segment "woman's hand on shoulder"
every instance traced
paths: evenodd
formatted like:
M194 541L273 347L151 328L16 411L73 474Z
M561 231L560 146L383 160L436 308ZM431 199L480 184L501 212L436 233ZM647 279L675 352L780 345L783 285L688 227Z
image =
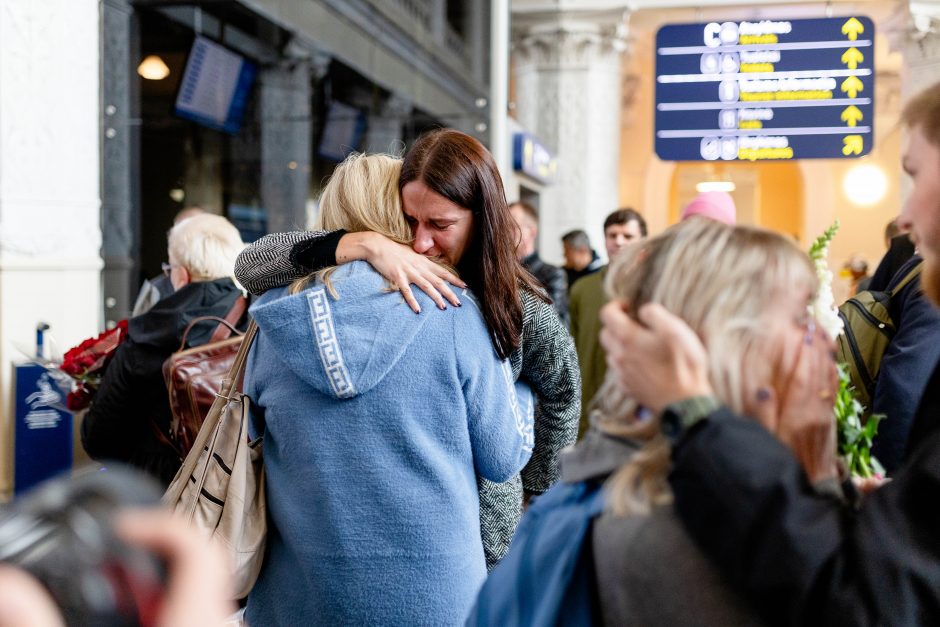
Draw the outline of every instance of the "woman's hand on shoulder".
M467 286L458 276L427 257L415 252L407 246L392 241L381 234L369 232L347 233L340 241L336 253L337 262L342 264L354 260L365 260L398 289L409 306L416 313L420 313L421 309L411 289L412 284L416 286L430 297L440 309L447 309L445 300L456 306L460 306L460 300L447 283L463 287Z

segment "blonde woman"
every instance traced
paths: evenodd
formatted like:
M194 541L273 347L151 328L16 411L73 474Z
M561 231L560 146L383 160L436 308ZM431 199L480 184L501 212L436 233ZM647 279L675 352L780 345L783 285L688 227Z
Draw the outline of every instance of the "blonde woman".
M577 563L590 565L587 574L577 570L572 581L596 581L593 591L582 592L581 618L611 625L741 625L760 624L747 606L725 585L682 528L671 507L671 488L667 480L671 449L658 416L639 406L609 375L593 403L591 415L594 428L562 461L562 483L533 506L523 519L512 549L481 591L475 624L502 624L508 615L501 607L518 611L518 603L500 604L500 600L517 592L512 584L538 560L538 549L571 514L572 500L588 503L582 518L598 514L578 549ZM708 375L718 400L742 415L758 416L763 428L782 434L777 418L766 411L768 397L784 398L793 382L801 346L816 332L807 307L816 290L816 279L808 257L783 236L750 227L736 227L694 217L659 236L624 250L612 265L606 283L609 296L631 304L631 312L648 303L656 303L680 318L701 338L707 351ZM825 484L836 476L834 435L815 457L801 460L808 474ZM569 587L557 602L563 617L570 621L573 591ZM817 402L831 413L832 395Z
M247 601L246 619L252 625L462 624L487 573L481 537L477 475L498 483L515 475L528 460L533 446L532 397L516 393L509 363L498 358L475 300L464 291L464 306L440 310L419 293L425 314L417 316L402 298L367 262L358 261L320 271L288 287L269 291L250 309L260 329L247 364L245 390L252 400L256 431L264 430L264 457L269 520L268 552L258 580ZM396 242L408 243L412 235L400 206L398 188L401 160L382 155L357 155L339 165L321 197L318 229L379 232Z

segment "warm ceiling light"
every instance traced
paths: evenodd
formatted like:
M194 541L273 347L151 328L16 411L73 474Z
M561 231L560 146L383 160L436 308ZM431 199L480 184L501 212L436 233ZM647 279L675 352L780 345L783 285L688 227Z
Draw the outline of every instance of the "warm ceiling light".
M137 69L138 74L143 78L149 80L161 80L166 78L170 73L170 69L159 55L147 55L139 65Z
M887 177L882 169L876 165L864 164L855 166L847 172L843 180L843 190L850 201L857 205L865 206L874 204L882 200L886 193L888 185Z
M696 192L733 192L736 188L735 184L730 181L704 181L696 184Z

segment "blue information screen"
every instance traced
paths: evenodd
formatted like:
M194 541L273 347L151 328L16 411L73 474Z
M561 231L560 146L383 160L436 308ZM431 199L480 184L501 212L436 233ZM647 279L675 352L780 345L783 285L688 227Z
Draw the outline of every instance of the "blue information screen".
M785 160L812 158L859 158L872 150L874 114L874 25L868 17L852 16L839 18L665 25L656 36L655 150L660 159L676 161L710 160L741 161Z

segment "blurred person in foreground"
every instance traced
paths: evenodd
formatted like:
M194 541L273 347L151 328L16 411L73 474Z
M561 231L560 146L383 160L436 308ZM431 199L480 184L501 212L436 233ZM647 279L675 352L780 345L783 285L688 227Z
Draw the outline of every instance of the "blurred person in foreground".
M920 436L910 441L910 454L889 483L869 494L855 513L814 494L797 459L821 446L828 448L833 418L831 412L813 409L814 398L828 393L832 344L814 337L801 348L792 387L766 398L760 413L793 414L788 430L797 455L778 443L770 432L721 404L708 377L708 356L694 330L655 304L639 308L637 320L628 315L628 305L619 300L604 307L602 342L609 353L608 363L622 388L662 419L665 436L674 441L670 479L677 513L694 540L770 625L940 625L940 518L936 504L940 498L940 364L934 364L912 426ZM921 287L935 306L940 306L940 83L913 97L901 115L910 133L902 164L914 184L899 219L924 259Z
M782 394L794 381L798 353L809 335L818 334L808 309L818 284L809 258L785 237L754 227L732 227L709 220L690 220L642 243L630 245L610 264L606 284L610 297L640 306L655 302L687 323L703 339L707 357L707 377L715 389L716 399L744 415L749 415L784 444L792 447L786 422L794 415L769 413L761 399L768 394ZM667 481L671 445L662 434L659 416L651 416L610 377L592 403L592 429L563 459L560 492L568 485L588 490L602 484L605 510L594 522L580 552L591 562L596 583L594 617L600 625L732 626L761 624L752 611L724 581L684 531L673 510L671 489ZM477 608L494 605L490 595L516 594L515 586L526 586L526 573L510 570L529 560L514 561L515 553L549 541L547 537L529 534L530 525L541 517L545 536L554 534L553 517L567 515L565 502L553 509L551 491L533 506L520 525L518 541L484 587ZM799 461L819 492L840 499L833 430L828 447L817 449ZM815 397L807 411L832 412L836 384L834 368L830 368L827 395ZM482 623L505 624L503 616L481 616ZM740 448L729 451L737 456L753 454Z
M179 469L182 460L169 441L169 429L172 416L162 369L164 361L179 349L185 329L194 318L205 316L225 317L243 296L232 277L235 259L244 247L237 229L224 217L201 213L178 223L169 233L167 275L174 289L146 313L129 319L127 339L117 348L81 427L82 444L91 458L101 461L114 460L124 462L148 472L166 487ZM209 341L219 322L205 321L195 325L187 337L187 347L202 345ZM243 329L248 321L244 312L235 327Z
M314 272L288 287L267 291L250 309L260 331L248 357L244 389L251 398L255 429L263 432L269 530L264 564L247 602L246 617L251 625L351 624L450 625L462 623L487 572L481 535L477 475L494 482L506 481L521 470L533 450L533 402L526 386L516 394L508 362L497 356L477 300L463 289L463 306L439 310L425 294L416 295L429 311L417 316L379 273L363 260ZM398 183L403 161L384 155L353 155L337 167L321 197L317 230L379 233L403 245L413 238L400 206Z
M570 310L571 314L571 332L577 350L582 380L582 392L581 415L579 426L579 438L586 433L588 426L588 406L603 383L606 372L605 356L599 342L600 324L599 314L601 307L608 301L604 285L609 264L603 266L598 272L587 275L578 280L571 290ZM613 262L621 250L631 243L644 239L647 235L647 223L640 213L630 208L622 208L609 214L604 222L605 246L609 262Z
M536 242L538 234L538 211L531 205L522 201L518 201L509 205L510 212L519 230L520 235L516 250L519 260L544 288L550 298L555 309L563 323L567 326L569 322L568 301L568 286L565 272L560 268L547 263L540 258L536 249Z
M579 228L565 233L562 237L563 253L565 260L563 268L566 273L569 292L577 280L592 273L596 272L604 265L603 261L592 247L587 233Z
M200 627L210 625L222 625L235 609L230 601L229 578L222 551L183 521L162 510L152 509L125 510L114 521L116 534L125 542L158 555L167 567L167 583L164 595L157 608L146 608L156 614L155 627ZM0 627L63 627L66 623L48 590L30 574L16 567L0 565Z

